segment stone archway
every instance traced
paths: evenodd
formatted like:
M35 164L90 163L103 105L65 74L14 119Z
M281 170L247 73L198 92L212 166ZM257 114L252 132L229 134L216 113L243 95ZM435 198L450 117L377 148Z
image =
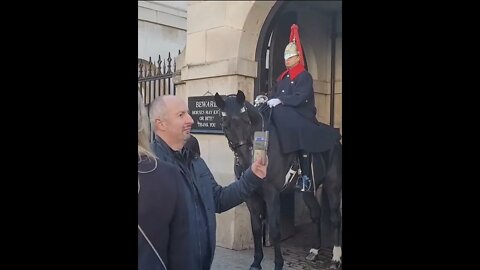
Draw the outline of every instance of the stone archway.
M252 98L271 89L274 81L284 69L283 51L289 40L290 26L294 23L298 25L302 42L307 69L311 73L313 78L318 121L329 124L341 129L342 125L342 57L342 37L341 33L342 9L341 1L290 1L264 2L258 1L253 4L245 20L243 28L244 32L240 40L239 56L256 63L256 75L254 81L254 92ZM293 235L296 218L301 222L309 222L308 212L302 201L290 194L282 196L282 209L291 209L291 212L282 211L282 238ZM330 242L328 234L323 236L326 243ZM302 206L293 208L293 204Z
M314 88L316 93L317 115L318 120L324 123L331 124L338 128L342 129L342 71L342 31L341 27L342 15L342 8L341 1L255 1L251 6L245 18L239 42L237 67L238 73L246 69L250 70L244 74L254 79L254 91L250 94L250 89L246 89L247 97L251 100L258 94L266 92L272 87L273 81L283 70L283 50L288 42L291 23L299 24L301 38L308 69L314 79ZM333 73L332 68L336 69Z
M257 71L258 75L255 81L255 95L266 92L272 87L274 81L285 68L283 62L283 51L288 41L291 23L299 24L299 30L308 70L314 79L314 88L316 95L317 117L319 121L341 128L342 71L341 59L342 51L342 32L341 28L342 14L342 8L341 1L295 1L287 2L277 1L272 7L260 31L255 53L255 61L257 61Z

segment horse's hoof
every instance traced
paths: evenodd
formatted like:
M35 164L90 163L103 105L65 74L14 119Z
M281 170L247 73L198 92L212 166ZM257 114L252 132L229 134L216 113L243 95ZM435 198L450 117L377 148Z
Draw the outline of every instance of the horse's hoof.
M254 267L250 267L250 269L248 270L260 270L263 268L259 267L261 268Z
M329 270L340 270L341 268L341 262L339 261L334 261L332 260L330 264Z
M318 249L312 249L314 248L310 249L309 255L305 258L307 259L305 260L314 261L317 259L318 255Z
M317 254L310 252L308 256L307 255L306 260L313 261L315 261L317 259L318 255L319 254Z

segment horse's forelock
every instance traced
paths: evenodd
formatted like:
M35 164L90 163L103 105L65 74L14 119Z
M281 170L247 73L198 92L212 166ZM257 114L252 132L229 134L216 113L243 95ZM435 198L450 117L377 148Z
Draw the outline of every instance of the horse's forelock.
M240 110L243 106L237 102L235 93L230 95L226 96L225 101L225 110L227 114L232 116L234 115L238 115L240 114ZM245 107L248 115L252 124L252 125L256 126L261 124L261 118L260 113L256 107L254 105L247 101L244 102L244 107Z
M234 113L233 114L235 115L242 107L242 105L237 103L236 99L236 95L230 95L225 98L225 111L230 114Z

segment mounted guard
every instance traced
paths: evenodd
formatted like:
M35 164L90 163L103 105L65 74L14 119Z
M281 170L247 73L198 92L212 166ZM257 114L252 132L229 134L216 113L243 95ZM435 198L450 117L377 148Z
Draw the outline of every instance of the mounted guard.
M284 57L286 69L278 78L276 83L269 94L268 106L272 109L272 118L274 126L276 127L280 142L281 149L284 154L294 152L298 153L301 173L297 183L297 189L306 192L313 192L312 185L311 153L318 153L327 151L333 148L335 145L340 143L341 136L339 130L322 123L316 119L316 111L312 76L305 68L304 56L301 44L297 24L291 25L290 41L284 50Z

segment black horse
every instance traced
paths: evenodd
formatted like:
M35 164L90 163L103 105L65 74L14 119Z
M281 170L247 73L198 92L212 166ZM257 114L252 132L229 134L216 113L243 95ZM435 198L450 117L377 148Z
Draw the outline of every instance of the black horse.
M260 187L246 202L251 216L251 221L254 244L254 260L249 270L260 270L263 257L262 240L262 219L267 218L271 244L274 246L275 258L275 270L279 270L283 268L284 261L281 253L280 242L280 192L293 189L296 179L292 180L289 184L285 184L287 174L292 172L292 164L298 164L296 153L284 154L280 151L280 147L275 128L271 127L269 123L269 109L266 103L257 108L247 101L243 92L239 90L237 95L229 95L224 99L216 92L215 97L216 104L222 116L222 126L229 145L235 156L235 164L234 169L237 179L252 163L253 136L255 131L268 130L269 136L267 178ZM328 205L329 218L333 228L333 257L329 269L336 269L340 268L341 244L341 211L340 207L342 183L342 169L341 146L340 142L330 150L312 155L315 190L321 185L322 201ZM311 220L319 227L315 230L318 235L314 241L316 246L311 252L316 253L320 247L320 227L321 207L312 192L303 192L303 199L310 211Z

